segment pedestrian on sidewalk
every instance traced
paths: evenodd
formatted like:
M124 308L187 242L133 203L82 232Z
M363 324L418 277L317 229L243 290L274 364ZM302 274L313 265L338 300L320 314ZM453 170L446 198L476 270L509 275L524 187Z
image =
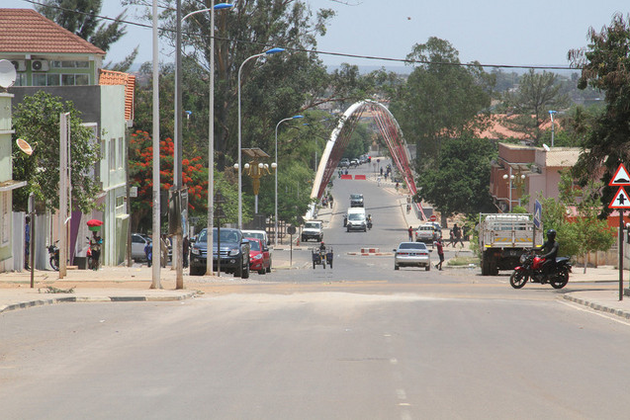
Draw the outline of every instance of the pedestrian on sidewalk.
M442 241L440 237L439 236L435 242L435 244L439 258L439 263L435 265L436 268L441 271L442 269L442 265L444 261L444 254Z
M412 226L409 226L408 231L408 235L410 243L411 242L413 241L413 230Z
M187 268L188 266L189 257L190 245L190 240L189 242L188 236L184 236L183 241L183 268Z
M334 200L332 195L329 195L329 202L331 210L333 208L333 204Z
M456 225L458 224L454 224L453 228L453 232L454 238L455 239L454 246L456 246L458 242L461 243L461 246L463 249L464 245L464 244L462 240L462 233L461 228Z

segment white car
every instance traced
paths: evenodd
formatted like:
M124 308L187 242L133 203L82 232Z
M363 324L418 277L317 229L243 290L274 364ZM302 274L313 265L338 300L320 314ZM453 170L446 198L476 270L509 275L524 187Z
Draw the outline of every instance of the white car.
M431 266L430 255L431 250L427 249L425 243L421 242L401 242L396 249L392 249L395 253L394 260L394 269L398 271L400 266L413 266L424 267L426 271L429 271Z

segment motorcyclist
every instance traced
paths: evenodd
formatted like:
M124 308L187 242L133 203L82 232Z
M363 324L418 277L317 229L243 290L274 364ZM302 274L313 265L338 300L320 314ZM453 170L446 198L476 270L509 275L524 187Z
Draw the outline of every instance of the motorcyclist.
M547 232L547 240L540 249L540 252L545 253L540 256L546 260L543 265L542 269L543 273L547 274L551 273L556 266L556 258L558 253L559 247L559 243L555 241L556 235L556 231L553 229L549 229Z
M326 247L324 242L322 241L319 248L320 252L324 252L326 251Z

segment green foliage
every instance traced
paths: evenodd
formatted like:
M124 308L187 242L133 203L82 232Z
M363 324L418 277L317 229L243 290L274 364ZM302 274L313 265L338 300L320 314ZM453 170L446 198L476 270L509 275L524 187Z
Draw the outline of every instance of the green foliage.
M490 92L495 79L477 65L461 66L458 52L449 42L432 36L426 44L416 44L408 56L409 60L422 60L424 64L417 64L406 83L398 87L391 103L390 109L400 124L408 142L417 144L418 158L422 162L431 162L438 158L440 153L440 145L443 138L454 138L473 125L481 111L490 107Z
M466 134L459 138L443 141L443 150L437 162L436 169L421 171L417 181L419 198L433 204L444 217L450 217L456 213L476 213L484 211L491 211L491 201L488 182L490 176L491 162L497 153L493 145L486 140L474 138L470 135Z
M25 97L22 103L18 104L13 115L13 125L15 132L15 138L24 138L34 149L32 156L27 156L13 144L13 175L15 180L27 180L27 187L13 190L14 211L24 211L27 207L28 194L33 191L36 201L44 203L45 207L51 210L59 209L59 196L60 128L59 121L61 113L70 113L69 122L71 137L71 174L73 206L86 214L96 206L95 198L100 188L91 174L98 159L98 140L93 137L93 132L82 124L80 113L69 100L63 103L61 99L39 90L35 95Z
M542 216L545 232L549 229L555 229L558 234L558 241L560 245L560 255L582 255L596 251L607 251L615 242L615 230L610 228L606 221L598 218L598 214L600 210L599 199L601 185L593 182L582 188L576 187L568 173L564 173L561 178L560 187L560 193L558 200L551 198L540 198L543 210Z
M588 32L589 43L587 47L569 52L569 58L574 66L582 69L578 87L584 89L589 86L605 92L605 110L595 118L592 130L588 132L584 143L585 151L581 156L575 172L580 178L581 184L585 185L589 180L598 177L606 184L620 163L630 161L630 149L627 144L630 137L630 106L630 57L628 53L630 46L630 20L617 13L608 27L604 27L599 33L591 28ZM613 199L616 188L605 186L600 199L603 205L602 213L608 214L607 204ZM603 167L603 171L597 170Z
M509 109L518 116L504 119L504 124L509 128L515 131L525 133L528 137L536 140L537 145L541 145L541 139L542 131L539 127L548 120L550 110L557 110L567 107L569 103L569 97L561 92L561 86L558 82L558 75L550 72L536 73L532 68L530 71L522 76L516 92L507 92L504 97L505 102Z
M103 0L44 0L42 6L36 6L36 10L43 15L66 29L91 43L106 52L111 45L120 39L126 32L124 24L121 23L125 18L125 11L121 12L113 22L108 24L102 23L99 24Z

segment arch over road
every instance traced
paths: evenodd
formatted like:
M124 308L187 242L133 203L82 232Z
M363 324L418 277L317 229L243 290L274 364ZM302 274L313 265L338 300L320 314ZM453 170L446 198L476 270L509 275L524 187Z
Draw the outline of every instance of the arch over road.
M370 100L364 100L354 104L345 111L338 124L331 134L319 163L311 194L311 198L321 199L329 181L334 175L340 160L360 119L367 110L371 113L388 148L393 161L399 171L402 175L409 191L415 195L417 191L412 170L410 166L410 153L398 123L386 107L378 102Z

